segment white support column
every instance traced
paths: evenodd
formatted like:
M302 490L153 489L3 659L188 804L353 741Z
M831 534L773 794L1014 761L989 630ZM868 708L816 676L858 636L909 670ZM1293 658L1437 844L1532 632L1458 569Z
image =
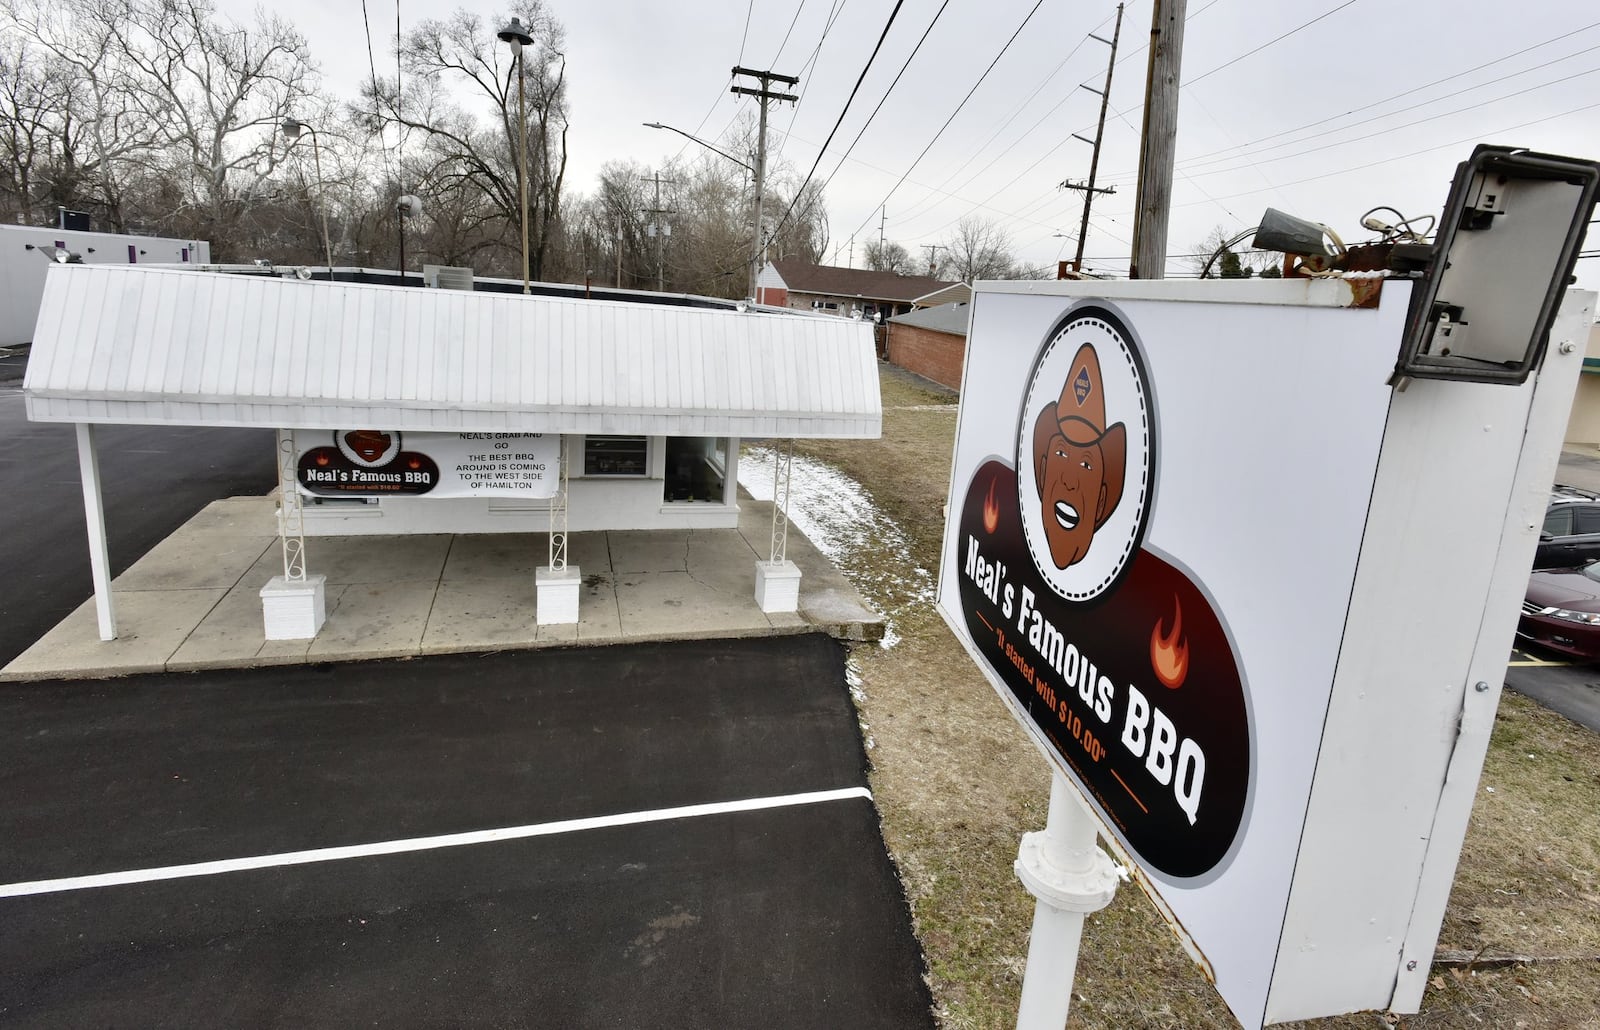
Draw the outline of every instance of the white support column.
M549 565L535 569L536 625L576 624L579 620L581 571L578 566L568 564L568 505L569 471L568 436L562 435L558 491L550 500Z
M797 612L798 598L801 571L785 556L789 521L787 509L789 498L792 467L793 443L792 437L776 454L773 482L773 508L768 561L757 561L756 600L764 613Z
M1046 830L1024 834L1014 869L1021 882L1037 899L1018 1014L1017 1030L1060 1030L1068 1016L1085 914L1105 908L1113 897L1119 877L1118 867L1096 844L1097 825L1072 786L1057 772L1053 772Z
M277 467L280 498L279 509L279 527L283 561L283 579L288 582L303 582L306 578L304 548L304 527L302 502L296 486L297 457L292 430L278 429L277 434Z
M93 425L80 423L75 426L96 609L100 639L107 641L117 638L114 606L109 570L109 561L98 460Z
M769 561L774 564L786 562L786 545L789 520L787 511L792 468L793 438L787 440L783 449L775 451L776 460L773 481L773 508L769 552Z
M279 493L278 519L284 571L282 576L274 577L260 590L263 606L264 633L267 640L297 640L314 638L325 622L325 576L306 576L303 507L297 487L297 450L292 429L278 429L277 434L277 462Z

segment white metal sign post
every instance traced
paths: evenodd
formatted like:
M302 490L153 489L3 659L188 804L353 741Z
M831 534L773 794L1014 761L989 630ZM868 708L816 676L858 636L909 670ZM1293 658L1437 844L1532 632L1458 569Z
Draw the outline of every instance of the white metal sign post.
M1468 813L1581 354L1561 345L1588 331L1593 295L1569 293L1540 372L1519 386L1419 380L1398 391L1389 382L1406 324L1411 282L1357 290L1343 280L1229 283L984 283L975 293L938 597L938 608L1055 770L1049 828L1025 838L1016 872L1039 901L1019 1026L1059 1026L1066 1013L1081 916L1108 901L1116 878L1077 811L1082 804L1246 1026L1368 1008L1417 1005Z

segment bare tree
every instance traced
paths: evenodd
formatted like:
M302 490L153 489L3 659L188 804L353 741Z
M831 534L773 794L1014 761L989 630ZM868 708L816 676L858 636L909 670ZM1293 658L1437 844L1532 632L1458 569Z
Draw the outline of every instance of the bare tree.
M428 177L442 188L475 190L486 196L503 217L508 248L519 250L521 190L518 72L520 66L526 107L530 249L530 275L541 277L551 244L559 237L561 198L567 160L567 114L563 27L539 0L525 0L514 10L535 40L519 64L496 38L495 28L462 7L443 20L427 20L403 38L402 58L412 79L403 98L392 81L368 83L366 94L380 126L392 124L421 133L433 158ZM488 104L490 118L487 122L451 104L448 94L462 89Z
M1011 253L1012 245L1008 235L995 222L973 215L961 219L954 231L942 242L938 270L941 277L970 282L981 279L1008 279L1017 277L1017 265Z
M904 246L894 241L885 241L881 244L877 242L868 243L865 248L864 267L872 270L892 272L903 275L917 274L917 266Z
M169 221L176 230L211 239L214 255L232 257L239 244L232 233L245 209L269 177L279 157L276 142L280 122L294 113L307 120L314 82L303 38L284 20L261 13L247 26L223 18L212 0L69 0L86 6L80 17L91 14L108 28L107 48L123 70L120 86L134 111L156 130L167 187L179 202Z

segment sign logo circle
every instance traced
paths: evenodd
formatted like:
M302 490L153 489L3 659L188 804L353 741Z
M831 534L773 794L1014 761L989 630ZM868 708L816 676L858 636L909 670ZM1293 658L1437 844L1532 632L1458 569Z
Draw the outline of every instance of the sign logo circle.
M1032 370L1017 432L1017 493L1024 535L1033 563L1050 587L1064 600L1081 603L1095 600L1122 580L1143 541L1152 499L1155 464L1154 409L1145 366L1136 338L1121 315L1101 300L1075 306L1047 332Z

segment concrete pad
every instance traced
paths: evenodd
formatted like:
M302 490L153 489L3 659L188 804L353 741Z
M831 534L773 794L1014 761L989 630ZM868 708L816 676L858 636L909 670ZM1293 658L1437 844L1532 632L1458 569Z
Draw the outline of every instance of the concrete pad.
M802 572L798 614L811 625L841 639L875 642L883 638L887 624L882 615L868 607L847 577L802 533L791 526L787 540L787 559L795 563ZM770 545L772 507L770 503L742 497L738 533L764 559Z
M124 639L104 645L98 639L92 602L81 607L0 676L15 679L119 675L140 671L190 670L629 640L733 637L823 630L843 639L876 640L883 636L883 619L867 609L847 579L796 530L789 537L789 558L803 570L798 613L761 613L754 596L756 565L767 547L771 506L745 497L739 530L584 533L569 536L569 564L581 570L578 623L536 628L535 570L549 559L546 533L310 538L307 572L327 576L327 623L314 641L264 641L260 588L283 570L276 534L250 531L275 526L272 497L214 502L114 583ZM126 589L130 584L175 586L175 590Z
M423 653L442 653L532 646L536 639L534 579L531 571L524 575L489 577L441 581L428 618L421 644Z
M437 579L410 579L391 582L351 584L341 595L338 606L330 614L321 632L306 651L307 660L395 657L419 654L438 583ZM391 570L391 575L399 574L399 570Z
M85 678L123 675L163 670L168 659L227 592L221 588L210 589L113 592L119 638L108 642L99 640L94 602L87 601L4 669L0 678L11 680L68 675Z
M329 584L370 584L422 580L439 581L453 538L447 534L424 535L393 536L311 537L306 539L306 573L325 575Z
M579 639L596 641L613 640L621 636L621 622L614 577L611 573L590 572L585 565L580 594L579 621L577 625Z
M607 533L611 554L610 567L620 576L639 573L680 572L686 571L688 566L688 542L692 530L663 530L659 531L615 531Z
M614 571L611 553L611 543L609 538L616 534L602 532L573 533L568 536L568 563L584 569L586 578L590 573L608 573ZM541 535L541 546L547 547L544 535Z
M741 635L770 629L771 623L753 602L753 567L747 589L737 593L702 582L688 572L666 572L638 575L618 575L616 589L623 639L703 638L708 636Z
M277 536L279 529L276 515L277 503L275 496L228 498L212 502L191 518L180 528L179 532L201 532L255 536Z
M441 578L442 582L462 581L513 576L525 576L531 584L536 566L548 563L547 534L520 533L516 534L477 534L457 535L450 547Z
M181 529L176 534L165 539L116 579L116 588L127 590L172 590L232 587L260 561L269 548L275 549L279 537L207 533L191 533Z
M187 671L211 668L243 667L254 665L264 643L264 635L261 599L255 590L240 588L229 591L202 620L169 658L167 667L174 671ZM283 641L276 643L296 644L298 656L303 657L310 641Z
M540 644L552 644L575 643L579 638L579 628L577 624L558 624L538 625L537 630L537 639Z

